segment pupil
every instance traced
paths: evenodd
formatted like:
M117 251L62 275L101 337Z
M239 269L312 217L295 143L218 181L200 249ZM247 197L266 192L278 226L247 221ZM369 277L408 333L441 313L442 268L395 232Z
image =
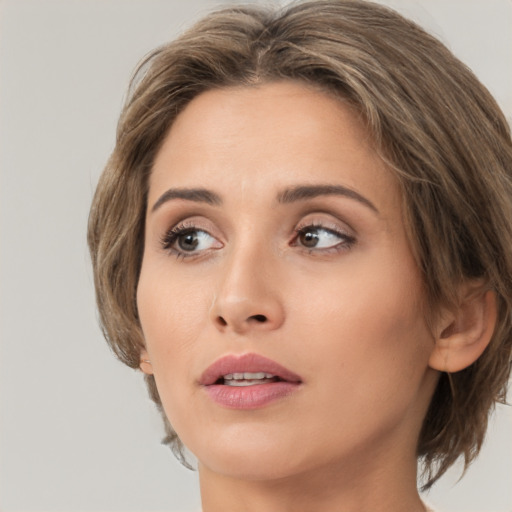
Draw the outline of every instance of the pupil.
M301 242L304 246L309 247L314 247L317 245L318 241L318 234L314 232L310 231L306 232L301 235Z
M199 241L195 233L188 233L180 237L178 242L181 249L188 251L190 251L196 248L199 242Z

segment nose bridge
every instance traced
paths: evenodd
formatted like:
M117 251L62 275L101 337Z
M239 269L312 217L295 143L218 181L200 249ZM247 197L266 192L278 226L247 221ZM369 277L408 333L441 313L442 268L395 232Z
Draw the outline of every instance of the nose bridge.
M227 253L220 273L210 314L213 321L218 328L224 330L232 330L236 332L245 332L252 329L265 330L278 328L284 320L284 309L278 291L278 263L270 245L262 242L261 237L245 236L232 245Z

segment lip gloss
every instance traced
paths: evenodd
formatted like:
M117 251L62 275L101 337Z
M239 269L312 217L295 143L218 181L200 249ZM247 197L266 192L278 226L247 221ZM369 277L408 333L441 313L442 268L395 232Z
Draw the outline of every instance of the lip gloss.
M238 409L253 409L262 407L274 401L288 396L299 388L300 383L295 383L284 381L279 381L270 383L256 384L249 386L237 387L221 384L208 385L204 388L212 400L221 405L229 408Z
M289 396L300 388L302 380L299 376L278 363L258 354L251 353L240 355L228 355L219 359L206 369L198 382L213 401L222 406L233 409L254 409L263 407L271 403ZM260 379L254 378L254 374L266 375Z

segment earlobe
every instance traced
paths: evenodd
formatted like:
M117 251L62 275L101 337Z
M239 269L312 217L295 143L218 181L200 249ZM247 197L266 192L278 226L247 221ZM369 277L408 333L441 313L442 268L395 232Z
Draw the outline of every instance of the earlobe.
M139 366L142 371L143 372L148 375L152 375L153 374L153 370L151 362L148 354L146 350L142 350L140 354L140 361Z
M475 362L482 354L492 338L497 318L497 306L495 293L482 286L474 286L467 287L464 296L456 311L449 315L436 338L435 345L429 360L429 366L434 369L445 372L453 373L462 370Z

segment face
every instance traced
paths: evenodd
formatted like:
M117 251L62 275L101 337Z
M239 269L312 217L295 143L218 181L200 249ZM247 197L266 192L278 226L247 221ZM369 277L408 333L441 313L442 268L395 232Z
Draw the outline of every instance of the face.
M157 156L150 181L144 255L137 296L139 313L146 344L144 371L154 374L165 411L177 434L208 471L254 479L278 478L357 461L376 461L383 452L388 457L414 457L416 439L436 381L427 364L433 343L422 314L422 283L404 231L399 187L376 153L357 115L340 101L300 84L286 82L209 91L194 99L178 117Z

